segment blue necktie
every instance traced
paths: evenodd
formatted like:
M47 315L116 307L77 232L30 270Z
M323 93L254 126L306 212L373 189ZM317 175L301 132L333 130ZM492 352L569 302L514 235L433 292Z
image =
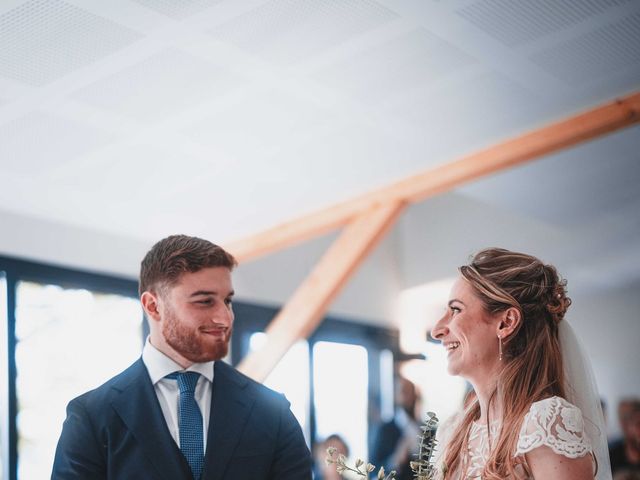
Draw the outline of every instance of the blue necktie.
M166 377L177 380L180 393L178 410L179 424L180 449L187 460L192 472L194 479L198 480L202 474L204 459L203 434L203 422L201 413L194 396L195 388L200 375L198 372L186 372L182 373L174 372Z

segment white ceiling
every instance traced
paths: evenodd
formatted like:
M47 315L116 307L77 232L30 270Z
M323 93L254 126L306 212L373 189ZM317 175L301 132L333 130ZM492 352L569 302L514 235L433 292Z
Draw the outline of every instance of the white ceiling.
M121 269L57 251L55 246L80 236L54 237L41 253L27 226L39 222L53 232L52 225L147 245L167 234L184 231L223 243L424 170L640 88L640 2L633 0L245 0L241 1L187 0L3 0L0 4L0 207L4 224L0 252L135 274L135 266ZM589 289L640 281L640 127L636 127L475 183L410 208L386 243L359 276L369 292L396 290L441 277L474 250L490 244L526 249L558 263L575 283ZM249 280L261 265L269 271L282 263L264 259L244 271L244 283L256 298L280 301L302 278L281 279L282 288ZM352 314L386 316L386 309L374 300L371 307L343 307ZM317 257L293 250L301 276ZM394 261L397 268L376 288L370 276L383 275ZM94 257L109 241L81 245ZM331 238L309 244L310 251L321 251Z

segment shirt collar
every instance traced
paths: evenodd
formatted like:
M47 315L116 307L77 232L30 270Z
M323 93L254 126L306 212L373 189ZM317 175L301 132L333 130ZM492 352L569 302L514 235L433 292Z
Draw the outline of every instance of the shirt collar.
M213 382L214 372L214 361L199 363L195 363L186 369L184 369L178 364L151 344L149 336L147 337L142 354L142 359L149 373L150 379L154 385L168 374L178 371L190 371L197 372L211 382Z

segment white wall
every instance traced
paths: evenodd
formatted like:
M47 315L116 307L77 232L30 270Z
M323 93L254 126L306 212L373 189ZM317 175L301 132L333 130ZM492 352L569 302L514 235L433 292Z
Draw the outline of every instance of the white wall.
M154 242L126 238L0 211L0 255L11 256L55 265L123 276L135 280L138 276L140 261ZM239 266L234 275L234 281L238 299L274 305L282 304L289 298L337 236L337 232ZM351 318L355 320L384 324L392 317L392 311L401 283L396 258L395 237L393 233L385 238L358 270L330 308L330 313ZM220 240L210 238L214 243Z
M61 266L75 268L104 273L110 273L134 279L138 276L140 261L152 243L56 223L36 218L19 215L0 210L0 255L9 256Z
M397 256L397 240L395 232L391 232L377 247L356 271L350 281L329 308L330 313L354 320L381 325L388 325L393 316L393 311L402 283ZM261 303L282 304L286 302L324 254L340 233L337 232L239 266L234 279L236 290L239 298Z

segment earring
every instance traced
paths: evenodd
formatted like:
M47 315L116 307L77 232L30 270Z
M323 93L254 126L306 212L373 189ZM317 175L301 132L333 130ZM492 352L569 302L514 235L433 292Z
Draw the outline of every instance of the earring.
M502 340L502 335L498 335L499 343L499 361L502 361L503 357Z

